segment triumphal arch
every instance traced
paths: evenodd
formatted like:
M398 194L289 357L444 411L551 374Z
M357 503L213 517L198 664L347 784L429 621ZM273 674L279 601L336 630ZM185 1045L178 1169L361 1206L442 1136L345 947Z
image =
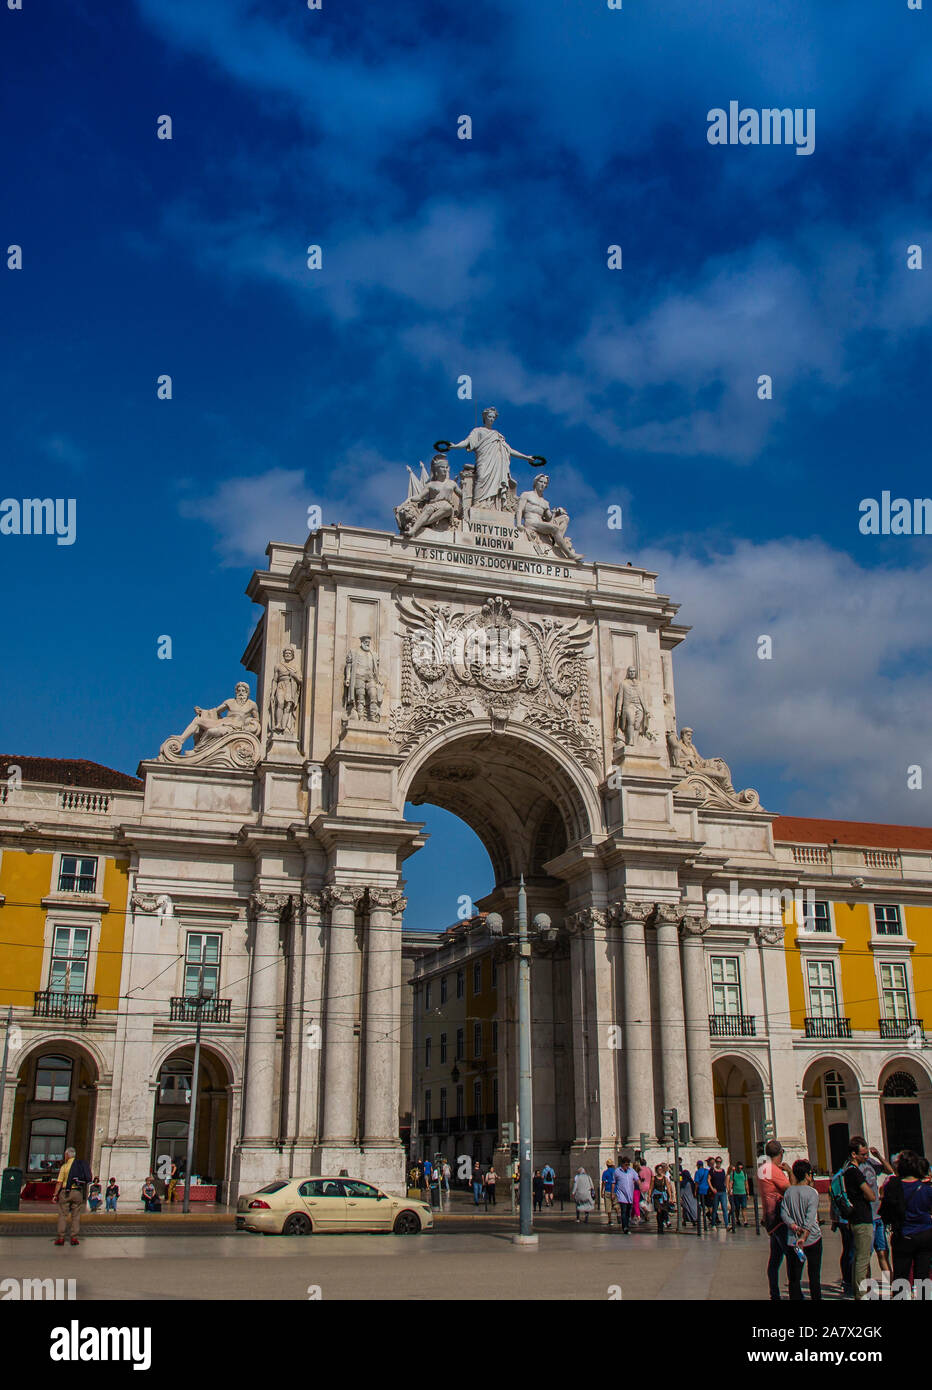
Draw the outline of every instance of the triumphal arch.
M616 1143L658 1134L661 1109L675 1106L702 1151L715 1137L705 956L711 927L705 906L708 888L740 873L743 884L776 882L770 820L753 791L736 791L723 759L702 757L676 717L673 654L688 632L651 571L579 553L545 459L510 448L491 409L463 441L438 440L430 464L409 472L392 531L324 524L301 545L273 543L247 591L263 611L242 663L256 680L213 709L199 707L189 725L140 768L146 783L144 814L131 834L138 857L134 926L138 946L165 927L156 899L168 893L173 918L221 930L234 1006L229 1036L215 1035L231 1075L229 1141L235 1192L284 1172L343 1170L398 1189L405 1164L397 1133L405 860L424 843L421 824L405 815L405 803L433 803L460 815L479 835L494 865L495 889L480 906L511 920L523 874L532 917L546 913L552 927L536 944L532 963L535 1151L595 1164ZM516 1101L514 1003L507 944L500 948L505 979L498 1061L500 1117L513 1117ZM786 993L779 927L758 929L762 982ZM145 991L131 992L140 1015L128 1045L145 1039ZM470 890L449 864L451 903Z

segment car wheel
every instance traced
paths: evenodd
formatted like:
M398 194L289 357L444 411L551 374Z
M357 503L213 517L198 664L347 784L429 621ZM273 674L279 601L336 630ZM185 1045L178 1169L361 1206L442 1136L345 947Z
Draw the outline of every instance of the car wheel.
M286 1218L282 1228L282 1233L289 1236L293 1235L304 1236L312 1234L312 1222L306 1215L299 1213L293 1213Z
M409 1211L403 1211L397 1217L394 1223L393 1230L395 1234L406 1235L421 1233L421 1223L416 1213Z

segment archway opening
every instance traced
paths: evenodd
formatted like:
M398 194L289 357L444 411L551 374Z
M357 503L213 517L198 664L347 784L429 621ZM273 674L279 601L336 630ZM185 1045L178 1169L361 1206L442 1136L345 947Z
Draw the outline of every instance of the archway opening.
M502 1142L503 1125L513 1121L516 1098L516 965L508 950L490 937L485 920L491 910L502 914L506 934L513 931L521 875L526 884L529 922L543 912L559 930L567 911L568 889L563 873L568 852L591 837L598 795L585 784L585 775L533 736L493 730L476 720L470 729L437 741L410 773L405 818L422 821L436 839L406 864L406 931L416 924L443 934L420 958L412 1045L414 1105L412 1153L419 1157L443 1155L458 1162L464 1157L487 1165ZM550 941L532 957L532 1031L536 1149L555 1154L573 1133L574 1113L569 955L565 942ZM436 921L426 923L412 900L420 885L415 864L422 855L440 867L430 877L430 889L446 908Z
M98 1067L93 1057L78 1044L69 1040L57 1040L40 1045L28 1054L20 1064L13 1117L9 1155L11 1164L24 1170L24 1198L47 1196L41 1185L53 1183L62 1162L65 1148L72 1147L92 1165L95 1160L95 1121L97 1106Z
M713 1087L716 1121L716 1133L727 1149L731 1163L739 1161L750 1167L754 1165L763 1141L763 1082L755 1067L744 1058L733 1056L716 1057L713 1063Z
M193 1077L194 1043L173 1051L160 1065L157 1078L152 1135L151 1169L164 1192L174 1164L180 1177L184 1177L187 1155ZM217 1185L217 1199L222 1201L222 1186L227 1176L229 1089L232 1080L226 1062L208 1046L201 1044L199 1080L191 1180L197 1177L203 1185Z
M919 1101L920 1081L908 1061L897 1060L886 1067L881 1080L881 1101L887 1154L895 1154L906 1149L925 1155L925 1150L921 1110Z
M847 1159L849 1136L863 1130L859 1082L851 1067L841 1058L826 1057L815 1060L808 1067L803 1079L807 1148L817 1173L835 1173Z

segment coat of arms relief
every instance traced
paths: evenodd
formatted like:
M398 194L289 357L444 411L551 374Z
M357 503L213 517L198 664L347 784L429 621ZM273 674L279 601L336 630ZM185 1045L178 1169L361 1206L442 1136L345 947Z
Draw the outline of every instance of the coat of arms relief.
M428 605L415 598L401 598L398 609L407 629L403 643L400 702L390 709L390 734L406 754L435 731L483 713L489 716L493 729L502 729L512 719L556 736L581 763L600 776L602 767L598 735L589 713L589 655L593 626L580 619L565 623L549 618L526 618L516 615L506 599L491 596L479 610L458 609L446 604Z

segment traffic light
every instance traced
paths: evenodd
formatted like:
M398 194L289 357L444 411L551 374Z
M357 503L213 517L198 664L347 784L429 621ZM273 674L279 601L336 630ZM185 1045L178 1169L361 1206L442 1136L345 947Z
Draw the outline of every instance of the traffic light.
M773 1121L767 1118L763 1120L762 1128L766 1140L773 1138L775 1133Z
M510 1154L512 1162L516 1162L519 1157L519 1144L516 1142L512 1142L510 1146Z
M662 1140L665 1145L671 1145L675 1142L677 1127L677 1113L676 1109L664 1109L662 1112L662 1123L663 1127Z
M680 1121L678 1125L679 1139L679 1143L682 1147L690 1144L690 1126L688 1121Z

